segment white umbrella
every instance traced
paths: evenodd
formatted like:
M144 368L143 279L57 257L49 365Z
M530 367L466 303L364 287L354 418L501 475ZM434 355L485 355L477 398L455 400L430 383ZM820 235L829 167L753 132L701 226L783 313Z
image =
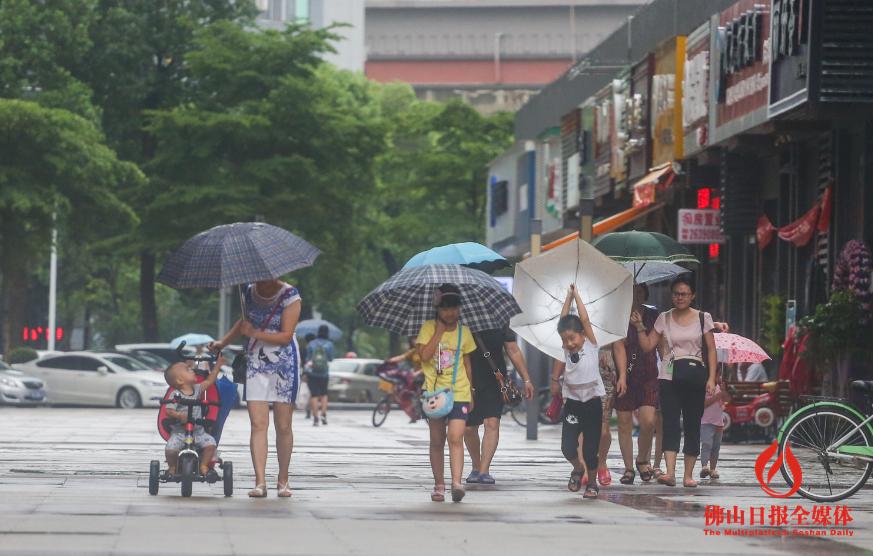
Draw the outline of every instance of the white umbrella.
M510 324L511 328L526 341L541 351L557 359L563 359L562 343L557 331L557 324L570 284L575 284L589 315L598 345L605 346L626 336L633 298L633 277L629 271L584 241L578 240L560 246L541 255L524 261L516 265L513 293L523 312L513 317Z

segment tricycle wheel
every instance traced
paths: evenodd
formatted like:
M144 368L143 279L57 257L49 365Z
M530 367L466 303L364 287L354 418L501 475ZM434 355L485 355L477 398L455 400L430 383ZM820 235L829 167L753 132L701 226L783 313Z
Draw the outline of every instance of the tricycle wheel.
M183 497L190 497L192 493L192 487L195 471L196 462L193 457L186 457L179 462L181 479L181 493Z
M149 479L149 495L157 495L159 490L160 474L160 462L157 460L153 460L150 462Z
M224 462L222 467L223 471L223 481L224 495L228 497L232 496L233 492L233 467L231 462Z

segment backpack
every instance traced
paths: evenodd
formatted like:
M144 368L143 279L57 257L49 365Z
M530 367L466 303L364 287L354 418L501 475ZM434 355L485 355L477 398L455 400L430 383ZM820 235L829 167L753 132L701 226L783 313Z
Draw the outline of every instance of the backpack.
M329 368L329 362L326 347L323 342L318 342L313 353L312 360L312 375L324 376L328 374Z

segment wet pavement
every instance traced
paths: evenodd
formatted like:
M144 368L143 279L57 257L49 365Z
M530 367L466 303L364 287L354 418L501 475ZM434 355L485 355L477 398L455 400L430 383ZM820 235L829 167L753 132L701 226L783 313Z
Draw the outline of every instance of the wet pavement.
M220 485L195 484L191 499L180 498L178 485L163 485L158 496L148 496L148 460L162 458L163 445L155 429L155 410L45 408L35 409L0 408L0 554L150 554L158 552L189 554L501 554L827 554L832 555L873 553L873 490L869 487L846 502L853 520L844 526L822 527L750 525L748 514L743 524L707 524L707 506L744 509L778 506L813 513L815 504L797 497L781 501L764 495L754 479L753 462L764 445L723 445L719 482L702 482L698 489L671 488L652 484L619 485L618 478L623 468L615 440L609 454L614 484L601 490L600 500L589 501L565 490L569 467L560 455L560 427L541 427L539 441L526 442L523 429L509 420L503 423L501 445L491 471L498 481L496 486L471 486L462 504L433 503L428 499L431 484L425 423L409 424L399 412L393 412L381 429L372 427L368 411L335 411L327 427L312 427L299 412L295 417L295 451L292 463L292 500L278 499L275 494L276 461L268 463L270 498L252 501L245 494L254 485L249 461L247 416L243 410L232 413L220 447L222 457L235 463L235 496L225 499ZM808 537L809 531L826 533L824 537Z

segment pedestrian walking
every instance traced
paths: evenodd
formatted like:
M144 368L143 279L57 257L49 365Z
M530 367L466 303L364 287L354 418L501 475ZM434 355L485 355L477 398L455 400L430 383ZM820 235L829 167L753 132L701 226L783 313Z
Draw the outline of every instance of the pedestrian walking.
M607 459L612 440L612 436L610 427L615 394L616 380L615 364L611 347L603 347L598 350L598 365L601 379L604 386L605 395L602 400L602 419L598 455L597 480L601 486L610 486L612 479L607 463ZM588 482L587 474L582 482Z
M664 436L663 445L667 472L657 479L660 483L670 486L676 486L676 461L683 429L685 434L683 449L685 460L683 487L696 487L697 483L693 478L693 470L700 451L700 422L703 416L705 395L715 390L716 358L715 344L712 331L714 327L711 314L691 308L695 295L693 287L686 277L680 276L671 282L673 309L659 315L652 330L648 330L639 311L631 313L631 322L637 330L640 346L644 352L653 351L663 337L667 342L668 354L659 371L659 400L662 412Z
M317 337L307 344L307 364L308 384L311 394L310 409L313 421L313 426L319 426L319 410L321 414L321 425L327 425L327 418L328 398L327 394L329 379L329 364L334 358L334 344L329 338L329 326L321 325L318 330Z
M714 480L719 480L719 474L717 468L720 446L724 428L724 404L727 398L727 392L722 388L723 384L721 379L712 393L707 395L704 403L705 407L701 423L701 465L700 478L710 477Z
M455 284L442 284L437 288L434 298L435 318L424 322L417 337L416 344L420 353L425 380L424 388L431 393L446 388L453 392L453 406L448 414L441 418L430 418L428 422L430 431L429 454L434 481L431 500L441 502L445 500L444 457L445 444L448 439L449 449L452 500L459 503L466 494L461 482L463 473L464 453L463 438L467 420L473 403L471 387L472 381L472 366L470 354L476 349L475 342L469 328L460 323L461 292Z
M625 468L620 483L628 485L633 484L637 473L643 482L650 482L656 473L650 461L653 439L660 420L657 410L658 406L658 357L657 350L646 352L640 346L636 327L629 325L626 338L613 343L612 350L618 374L616 387L615 408L617 412L619 445ZM646 328L652 328L658 317L657 309L644 304L648 298L648 287L644 284L634 284L633 311L639 313ZM638 416L639 431L637 439L637 458L633 457L633 417L635 411ZM656 467L660 460L662 434L658 432L656 450Z
M247 494L251 497L267 497L265 471L268 448L267 434L269 426L270 405L272 404L279 469L277 487L278 497L290 497L289 468L293 446L292 415L300 384L300 356L295 331L301 310L301 298L297 288L277 279L246 284L242 289L244 304L244 314L221 340L210 344L210 350L218 352L240 335L248 336L244 398L246 402L251 424L250 447L256 485L254 489Z
M503 373L503 382L511 380L508 375L504 351L524 381L525 399L532 399L534 391L524 358L517 343L515 333L508 328L479 332L474 335L478 349L471 355L473 381L472 388L474 407L468 418L464 438L464 442L471 459L472 470L466 479L466 483L492 485L496 482L490 471L490 466L499 443L500 420L504 410L504 400L495 372ZM480 441L479 428L484 425L484 432Z
M316 337L316 334L309 333L304 336L304 342L301 348L301 366L303 370L302 375L302 382L305 386L307 391L307 399L305 404L306 412L305 419L310 419L312 414L311 409L311 392L309 389L309 374L308 367L307 350L309 343L313 341Z
M605 388L599 372L599 352L588 314L575 286L571 285L567 294L558 323L558 332L561 338L565 361L556 361L552 371L551 390L553 395L562 394L564 399L561 448L564 456L573 467L567 487L571 492L578 492L583 484L583 477L588 469L593 474L598 467L598 457L603 415L603 399L606 395ZM589 480L584 493L584 498L596 498L600 492L596 480ZM570 314L571 306L575 299L578 315ZM559 386L562 374L564 378L563 387Z

